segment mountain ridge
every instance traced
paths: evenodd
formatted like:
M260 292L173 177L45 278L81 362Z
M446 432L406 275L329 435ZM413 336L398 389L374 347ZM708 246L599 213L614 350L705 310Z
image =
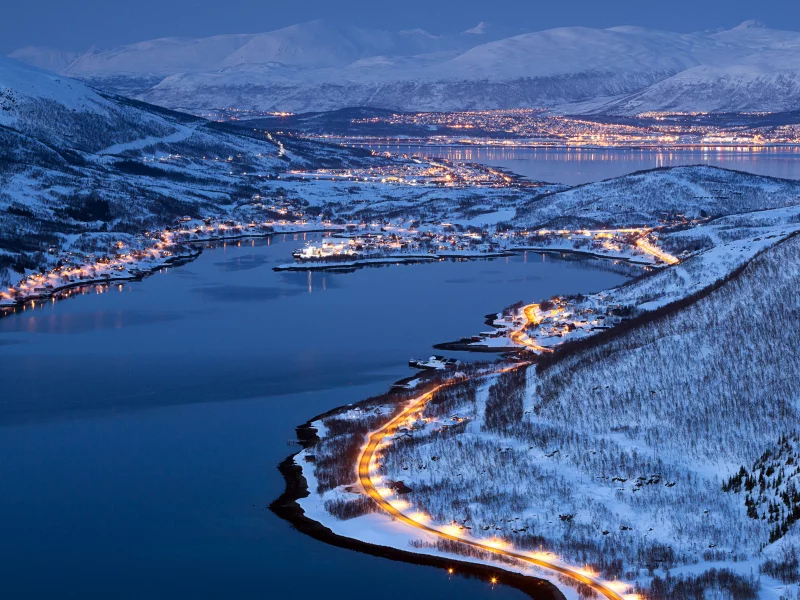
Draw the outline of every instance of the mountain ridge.
M233 34L200 38L161 38L105 50L93 49L78 56L45 48L22 48L10 56L110 90L163 106L196 112L223 107L271 111L333 110L349 106L366 105L397 110L442 110L541 107L564 113L579 104L594 113L628 115L649 111L774 112L800 105L800 32L774 30L749 20L731 29L706 32L678 33L627 25L608 28L568 27L522 33L482 24L460 33L436 35L419 28L395 32L334 25L318 20L257 34Z

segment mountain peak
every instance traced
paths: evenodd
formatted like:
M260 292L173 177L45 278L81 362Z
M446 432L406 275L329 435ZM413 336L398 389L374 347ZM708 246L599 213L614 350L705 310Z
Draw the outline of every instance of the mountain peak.
M462 32L466 34L481 35L485 35L490 27L490 24L484 21L482 21L473 27Z
M766 28L766 26L763 22L753 19L749 19L751 20L746 20L741 23L732 29L734 30L753 29L760 28Z

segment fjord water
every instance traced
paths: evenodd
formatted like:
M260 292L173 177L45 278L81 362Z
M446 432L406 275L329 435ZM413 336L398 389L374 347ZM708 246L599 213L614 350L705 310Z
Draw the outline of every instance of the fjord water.
M800 179L800 146L749 148L743 147L663 148L547 148L479 146L474 147L392 144L388 145L367 145L375 151L417 155L431 158L441 157L456 161L473 162L504 168L533 180L570 185L578 185L660 167L703 164L779 178Z
M246 242L207 250L195 261L138 282L113 286L0 319L0 483L0 596L7 598L278 598L351 597L357 585L388 598L407 597L409 589L426 598L521 598L523 594L508 588L491 589L486 582L449 577L441 570L398 563L332 547L295 532L266 508L285 488L275 465L296 449L287 445L296 425L323 411L385 391L392 382L409 374L407 358L431 354L431 345L485 329L482 316L518 300L597 290L619 284L625 277L585 263L532 255L484 261L370 268L351 273L278 273L271 270L303 241L296 236Z

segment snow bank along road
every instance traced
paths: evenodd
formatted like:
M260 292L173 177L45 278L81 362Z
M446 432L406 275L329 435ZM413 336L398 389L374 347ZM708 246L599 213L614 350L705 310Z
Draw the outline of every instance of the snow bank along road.
M386 512L398 520L408 525L445 539L465 544L480 550L512 558L559 573L587 586L591 587L594 591L611 600L624 600L622 595L610 587L616 585L599 581L580 569L574 568L543 558L501 547L491 541L483 542L447 532L425 524L420 517L415 518L403 512L380 492L373 479L372 473L375 468L376 453L386 438L394 434L402 422L413 414L422 410L438 391L464 379L452 379L444 383L438 385L431 390L411 400L408 407L376 431L371 433L358 461L358 474L359 480L366 493ZM473 376L478 377L507 372L531 364L520 363L510 366L503 367L491 372ZM629 586L619 582L618 586L621 591Z

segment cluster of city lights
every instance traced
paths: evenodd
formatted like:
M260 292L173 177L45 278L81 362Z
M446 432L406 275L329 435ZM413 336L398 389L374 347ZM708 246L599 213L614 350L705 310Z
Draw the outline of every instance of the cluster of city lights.
M322 180L395 184L410 186L418 185L446 187L506 187L523 184L524 180L496 168L477 164L445 161L441 159L434 161L423 161L409 156L399 156L391 163L361 168L345 169L320 169L312 171L291 171L283 179Z
M400 113L352 120L354 124L377 124L397 127L399 132L410 126L433 128L436 132L414 140L421 143L433 139L457 140L462 143L499 144L513 145L525 141L532 144L554 144L604 146L627 146L742 145L753 146L800 143L800 124L764 125L755 122L750 125L740 119L732 123L705 118L705 113L641 113L634 119L620 119L554 115L542 109L533 108L439 112ZM403 142L412 141L404 135ZM345 139L347 136L330 136Z

